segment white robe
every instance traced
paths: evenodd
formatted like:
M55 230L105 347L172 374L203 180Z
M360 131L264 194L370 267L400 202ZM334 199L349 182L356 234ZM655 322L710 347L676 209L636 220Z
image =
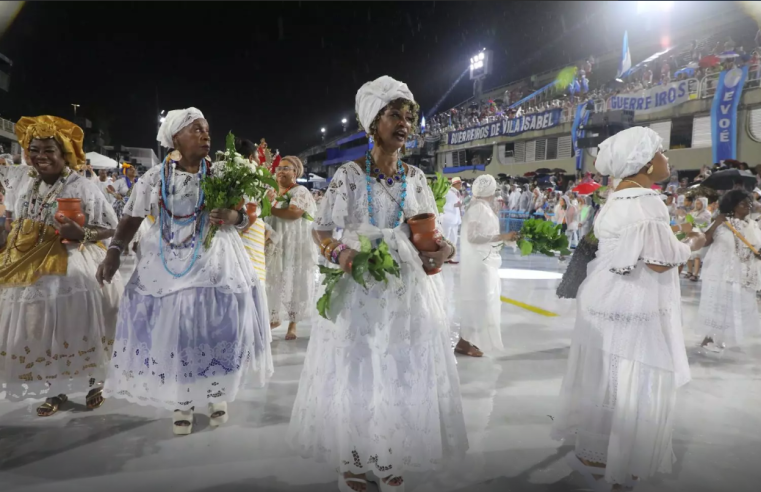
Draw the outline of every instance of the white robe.
M499 276L499 268L502 262L500 251L501 245L490 240L499 234L499 218L488 203L480 199L474 199L465 215L462 230L462 265L460 275L460 283L458 309L461 337L486 352L501 351L503 347L501 336L501 280Z
M450 188L447 195L442 218L443 236L457 248L456 256L451 259L455 262L460 262L459 244L458 246L460 228L462 221L462 202L460 192L454 188Z

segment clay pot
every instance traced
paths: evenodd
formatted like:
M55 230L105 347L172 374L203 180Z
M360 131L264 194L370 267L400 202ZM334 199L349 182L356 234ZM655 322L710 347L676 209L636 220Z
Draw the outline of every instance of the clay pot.
M63 222L63 216L77 223L80 227L84 226L86 218L81 208L81 200L77 198L59 198L57 201L57 210L54 217L58 222Z
M436 242L436 216L431 213L417 215L407 220L407 223L410 228L411 234L411 241L418 251L425 252L433 252L438 250L439 246ZM430 270L426 270L427 275L433 275L440 272L442 268L438 268Z
M257 219L258 219L257 206L255 203L250 203L246 204L246 209L245 211L248 217L249 221L249 222L252 226Z

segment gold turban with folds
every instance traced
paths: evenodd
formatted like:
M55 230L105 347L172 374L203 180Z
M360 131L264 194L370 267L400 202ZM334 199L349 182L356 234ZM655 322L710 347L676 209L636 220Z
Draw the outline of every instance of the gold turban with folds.
M44 139L53 138L61 145L67 165L74 170L79 170L86 161L85 154L83 148L84 132L80 127L69 121L59 117L47 115L35 117L22 117L15 126L16 135L23 149L27 152L30 142L34 139Z

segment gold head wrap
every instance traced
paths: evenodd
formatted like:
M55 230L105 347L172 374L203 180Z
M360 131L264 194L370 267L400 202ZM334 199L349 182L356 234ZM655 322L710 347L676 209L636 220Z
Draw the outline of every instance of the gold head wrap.
M22 117L15 126L16 135L23 149L27 152L30 142L34 139L44 139L53 138L61 145L68 167L74 170L79 170L86 161L85 154L83 148L84 132L79 126L67 120L54 116L44 115L36 117Z

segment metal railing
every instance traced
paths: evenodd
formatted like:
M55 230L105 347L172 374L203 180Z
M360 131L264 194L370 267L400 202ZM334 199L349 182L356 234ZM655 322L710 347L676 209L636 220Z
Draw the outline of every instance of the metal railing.
M720 76L720 72L717 72L706 75L701 81L699 95L700 98L713 98L716 92L718 81ZM748 75L744 84L744 88L753 88L761 86L761 65L754 66L749 69Z
M530 218L545 218L545 212L524 212L508 210L504 209L499 211L500 233L516 232L520 231L525 221ZM546 217L553 217L554 213L547 213Z
M4 131L15 135L15 124L11 121L0 118L0 128Z

